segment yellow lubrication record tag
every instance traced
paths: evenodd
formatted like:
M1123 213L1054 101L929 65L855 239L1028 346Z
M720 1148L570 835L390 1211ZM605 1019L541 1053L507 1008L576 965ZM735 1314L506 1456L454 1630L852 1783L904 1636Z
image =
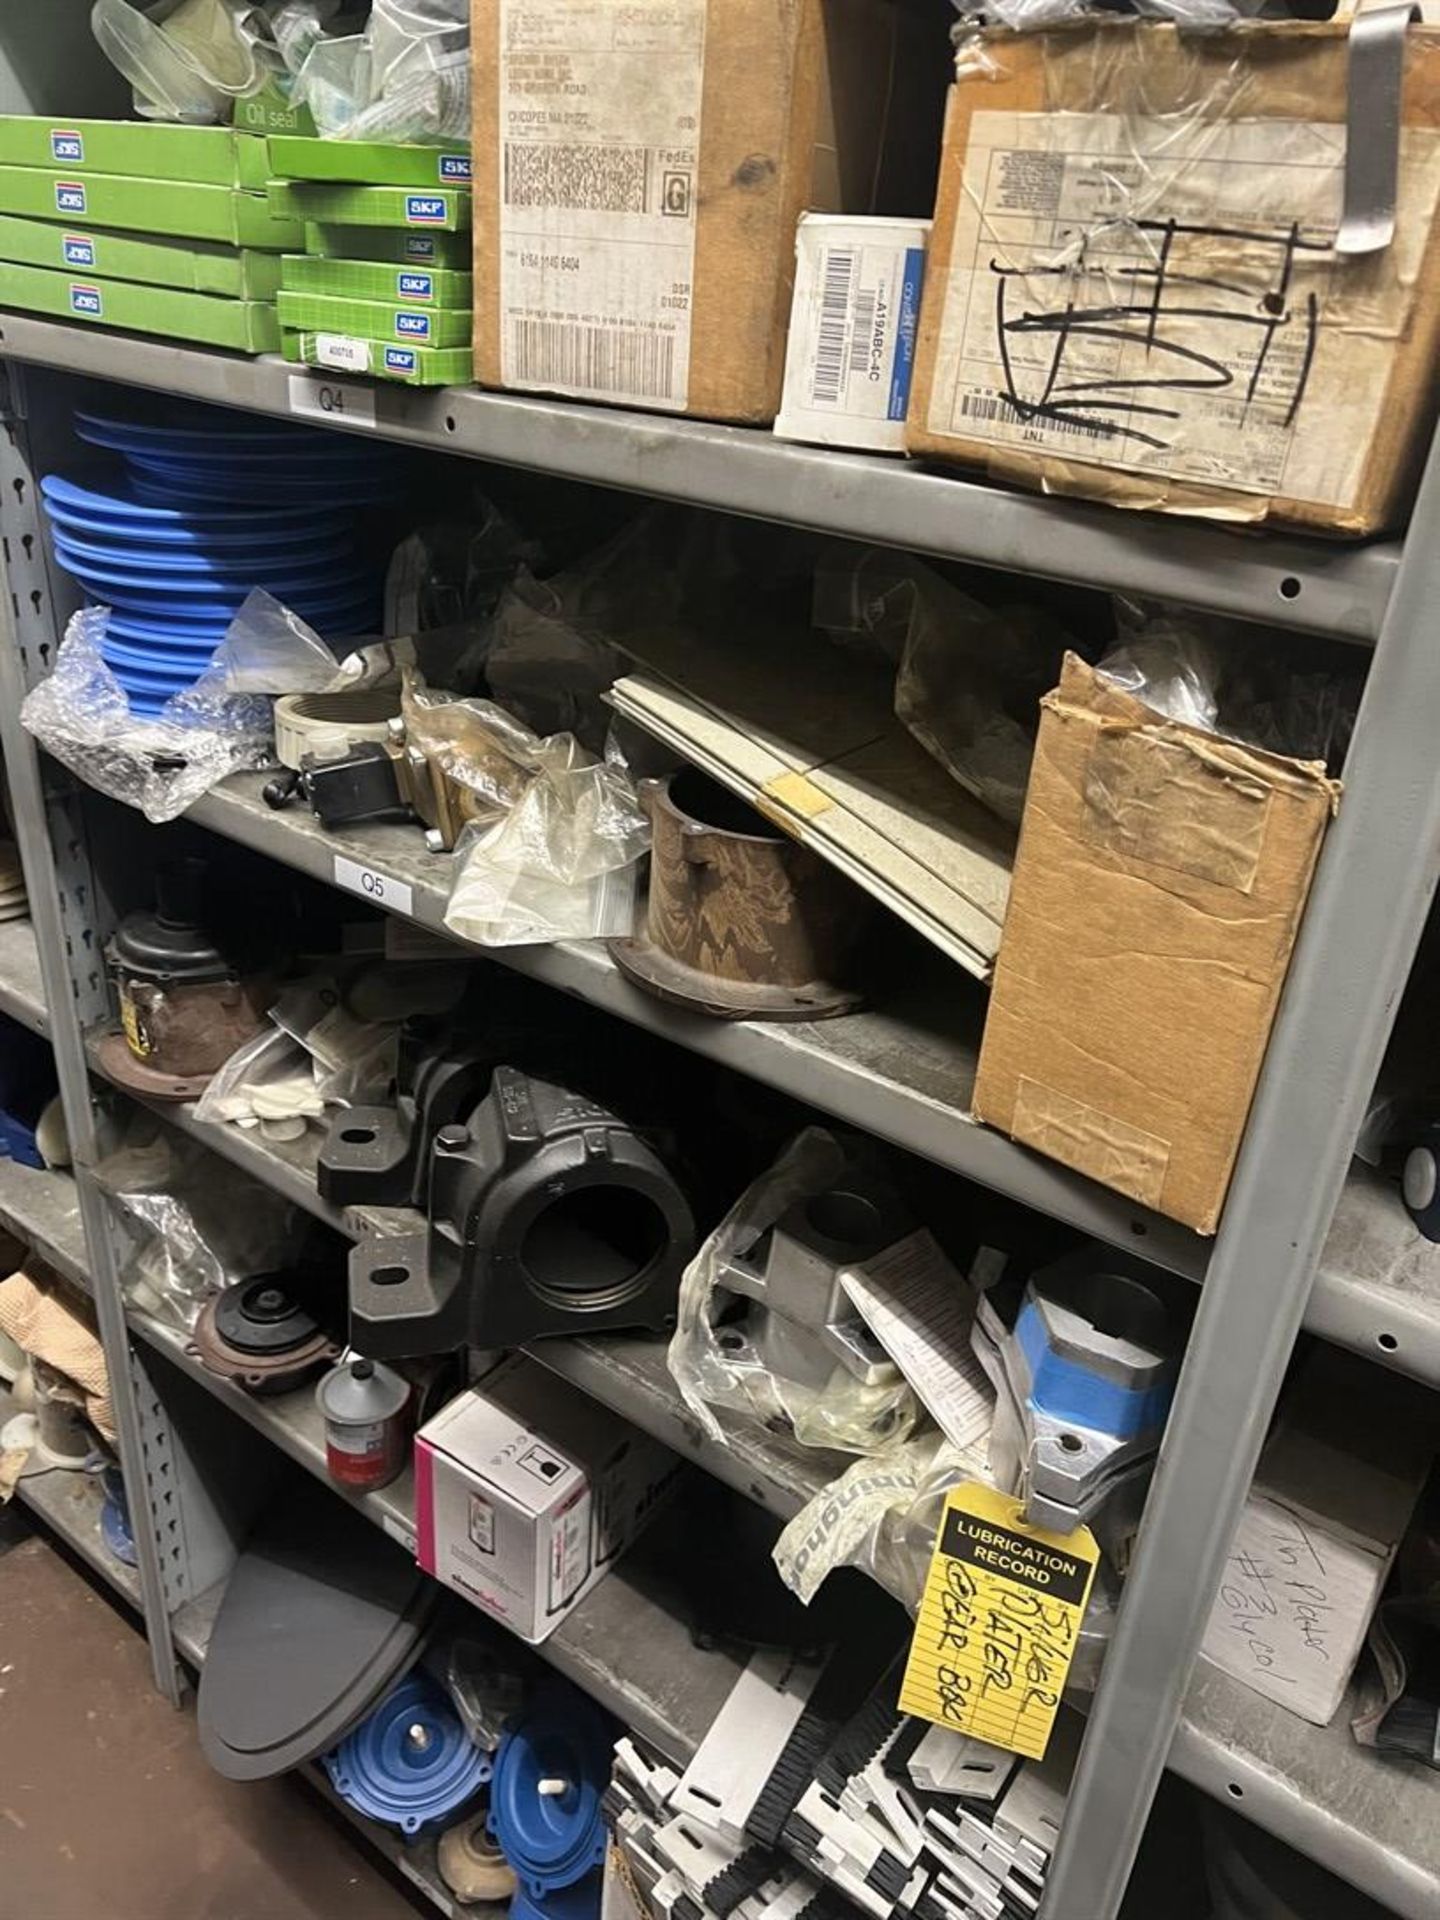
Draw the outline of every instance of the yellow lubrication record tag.
M1043 1758L1074 1654L1100 1550L1087 1527L1064 1536L1024 1524L1020 1501L975 1483L953 1490L948 1497L913 1636L899 1704L909 1713L1033 1759Z

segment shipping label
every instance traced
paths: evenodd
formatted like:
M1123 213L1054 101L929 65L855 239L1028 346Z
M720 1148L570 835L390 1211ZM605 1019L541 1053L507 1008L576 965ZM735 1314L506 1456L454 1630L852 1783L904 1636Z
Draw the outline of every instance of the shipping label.
M500 284L502 380L507 387L549 390L625 404L683 410L688 392L706 0L502 0L500 16Z
M971 118L928 422L930 430L1009 450L1266 494L1352 505L1379 417L1396 342L1404 330L1440 187L1440 134L1409 129L1402 135L1400 213L1395 243L1377 255L1341 260L1333 249L1342 206L1345 126L1289 121L981 111Z

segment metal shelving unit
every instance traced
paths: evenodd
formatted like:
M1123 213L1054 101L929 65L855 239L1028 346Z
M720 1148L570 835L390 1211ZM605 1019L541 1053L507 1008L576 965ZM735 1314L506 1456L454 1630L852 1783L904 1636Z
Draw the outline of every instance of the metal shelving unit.
M1398 1770L1351 1742L1343 1718L1319 1731L1191 1660L1299 1327L1440 1386L1440 1257L1416 1236L1390 1187L1349 1159L1440 869L1440 793L1433 778L1433 741L1440 736L1440 660L1428 643L1428 611L1440 586L1440 466L1433 459L1406 543L1339 546L1061 504L895 463L789 446L761 433L473 391L417 393L352 383L339 429L1019 572L1167 598L1372 648L1369 682L1346 770L1347 794L1326 846L1219 1236L1210 1244L976 1125L967 1115L978 1041L978 995L914 981L899 1001L834 1023L786 1029L703 1021L641 995L591 946L505 951L487 957L762 1081L1080 1230L1134 1250L1205 1285L1159 1472L1073 1789L1043 1920L1113 1920L1161 1767L1169 1765L1412 1919L1440 1911L1440 1852L1430 1779ZM278 416L306 410L318 378L283 366L0 315L0 354L13 384L9 443L0 456L9 595L0 596L0 720L38 936L38 958L77 1155L79 1213L112 1371L120 1376L127 1477L147 1512L153 1464L165 1461L182 1521L179 1549L155 1517L139 1584L161 1684L175 1687L174 1653L198 1660L221 1585L227 1538L204 1498L203 1475L150 1383L172 1367L310 1472L320 1464L312 1408L253 1402L207 1377L164 1330L124 1319L114 1254L91 1175L104 1130L93 1122L84 1033L108 1015L96 954L109 912L62 785L42 792L39 760L17 721L18 693L46 669L68 605L66 583L50 570L32 482L63 436L76 375ZM544 1651L676 1759L692 1750L734 1678L729 1659L695 1651L644 1560L605 1581ZM776 1515L791 1514L836 1463L730 1422L724 1448L710 1442L679 1400L654 1341L548 1342L534 1356ZM244 778L208 796L189 815L196 824L332 885L337 852L409 887L411 918L442 931L447 869L402 828L326 836L308 816L271 814ZM182 1108L165 1116L334 1226L346 1223L315 1194L313 1142L279 1153L256 1136L202 1127ZM0 944L0 1004L16 1011L34 988L20 940ZM409 1527L409 1508L398 1487L361 1504L392 1533Z

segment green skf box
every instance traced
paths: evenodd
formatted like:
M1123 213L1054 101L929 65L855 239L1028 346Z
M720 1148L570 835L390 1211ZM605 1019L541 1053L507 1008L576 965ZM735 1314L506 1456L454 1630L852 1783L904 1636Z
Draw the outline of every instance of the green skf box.
M35 168L0 165L0 212L67 223L74 221L129 231L222 241L237 246L283 251L298 248L302 239L301 223L277 216L268 196L226 186L75 172L54 173Z
M314 332L285 330L282 334L282 351L287 361L332 371L358 373L417 386L468 385L473 380L473 359L470 347L437 349Z
M254 95L237 98L234 103L233 119L235 128L261 134L286 133L314 136L316 129L310 109L291 100L276 81L270 81Z
M343 260L403 264L420 261L439 269L469 271L472 264L472 245L469 233L426 232L421 230L314 224L308 220L303 231L306 254Z
M221 127L198 127L152 122L76 118L62 123L38 116L0 115L0 165L99 174L138 176L159 180L246 187L263 192L267 177L267 149L265 139Z
M212 243L137 238L113 232L0 216L0 260L66 272L137 282L236 299L273 301L281 280L282 256L274 253L235 249Z
M101 327L126 329L254 353L274 351L281 336L273 304L233 299L96 277L79 278L65 273L0 261L0 306L87 322Z
M271 179L266 190L276 216L299 221L333 225L418 229L438 232L466 230L471 226L471 196L468 190L411 189L406 187L298 182Z
M280 283L287 291L408 306L419 303L440 308L471 310L473 302L473 277L470 273L437 269L421 263L402 265L287 254L282 260Z
M473 316L471 308L453 309L413 303L402 306L283 290L276 299L280 323L285 329L352 335L373 341L396 342L433 348L470 347L473 335Z
M447 147L275 136L268 142L272 175L302 182L333 182L469 190L471 183L471 161L468 143Z

